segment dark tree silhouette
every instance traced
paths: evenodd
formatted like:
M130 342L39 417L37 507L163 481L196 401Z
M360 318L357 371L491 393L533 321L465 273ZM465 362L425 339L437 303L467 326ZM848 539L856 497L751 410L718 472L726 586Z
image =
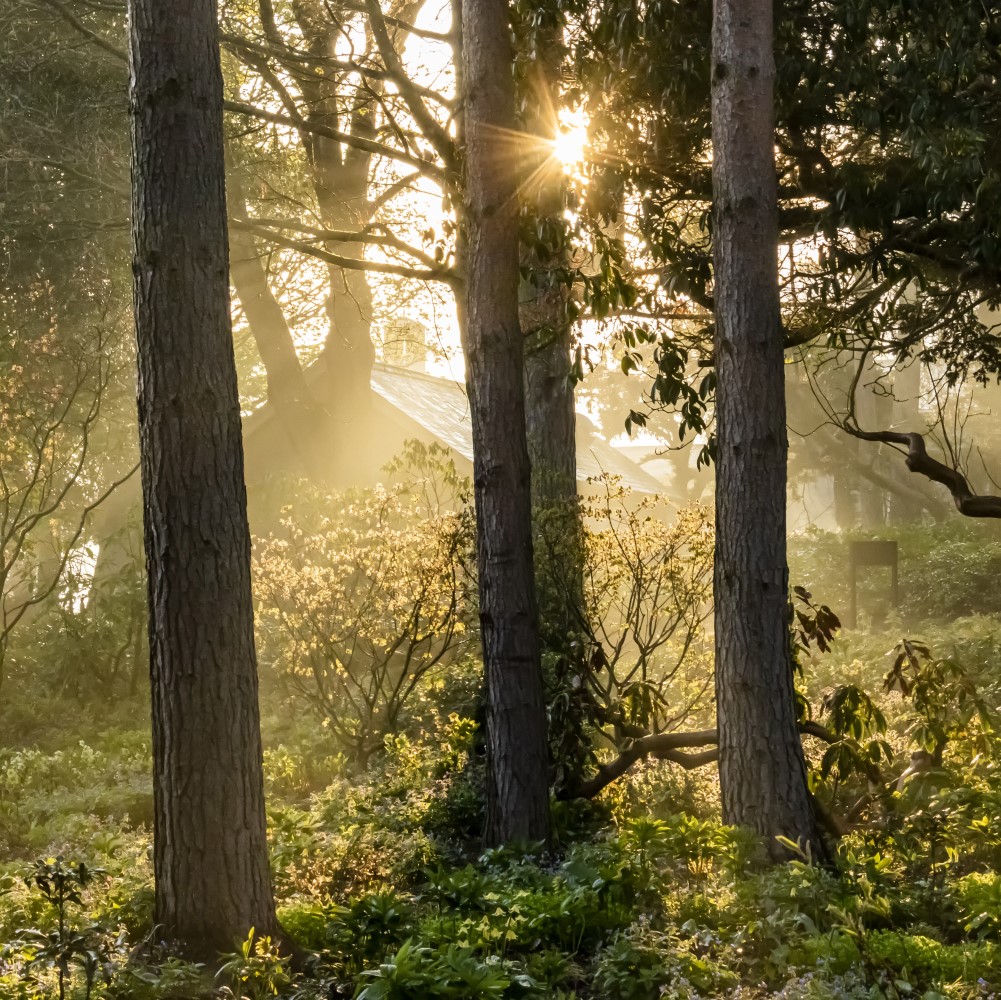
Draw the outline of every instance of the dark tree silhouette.
M131 106L133 145L134 294L138 348L140 445L149 590L155 820L156 922L191 955L213 958L250 932L273 933L276 925L267 854L247 517L239 403L232 341L224 174L222 84L214 0L132 0L130 7Z
M717 710L719 734L719 762L724 822L751 827L766 837L773 856L784 854L778 835L819 850L797 722L788 635L788 571L786 561L786 432L783 347L777 261L777 189L774 159L772 0L715 0L712 43L713 172L717 395L716 551L714 576Z
M487 690L489 779L486 839L493 843L547 838L549 826L546 726L533 573L530 472L526 435L522 339L518 310L519 250L516 164L509 143L515 127L513 58L505 0L467 0L463 6L463 74L465 86L466 186L468 237L465 349L473 437L480 604Z

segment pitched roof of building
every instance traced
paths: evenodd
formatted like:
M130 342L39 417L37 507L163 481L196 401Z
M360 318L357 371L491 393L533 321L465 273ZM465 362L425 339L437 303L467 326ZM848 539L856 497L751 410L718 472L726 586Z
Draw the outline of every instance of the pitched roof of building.
M473 458L469 405L464 386L450 379L431 375L424 372L377 363L372 371L372 387L378 396L422 427L439 441L470 462ZM620 477L622 484L637 492L649 494L665 492L665 486L631 459L596 436L588 419L578 413L577 424L577 474L579 482L606 473Z

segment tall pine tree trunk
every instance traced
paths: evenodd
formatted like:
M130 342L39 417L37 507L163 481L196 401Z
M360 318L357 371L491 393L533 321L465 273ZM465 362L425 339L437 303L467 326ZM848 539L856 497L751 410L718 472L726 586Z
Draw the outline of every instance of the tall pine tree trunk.
M579 692L587 682L583 528L577 490L576 412L572 374L572 324L567 306L570 292L566 276L572 269L564 222L567 179L552 146L558 129L564 49L561 12L552 2L537 6L522 42L534 56L531 70L522 81L525 130L532 137L521 194L532 223L524 227L520 262L529 275L521 283L519 314L525 342L526 429L531 469L537 591L549 720L549 736L555 790L581 782L591 748L590 720Z
M211 0L130 0L131 103L133 142L134 295L138 349L140 438L149 593L154 775L154 866L156 881L156 922L191 955L211 959L255 928L260 935L276 929L267 853L247 517L239 404L230 319L222 118L222 90L215 3Z
M553 238L521 247L522 265L530 271L532 280L523 282L519 312L526 343L525 369L527 430L534 501L543 506L576 503L576 418L571 371L571 327L566 302L570 290L562 277L570 268L566 246L556 244ZM565 177L551 149L557 130L561 71L564 50L558 11L545 4L536 11L541 21L530 40L535 56L532 72L525 79L526 132L535 139L530 175L521 190L535 220L554 233L563 227Z
M564 276L570 271L567 246L554 235L563 229L566 179L551 149L558 125L557 111L560 101L560 80L564 49L557 12L539 9L545 23L536 28L532 41L536 57L533 70L525 81L526 131L537 141L532 144L535 155L529 158L530 176L522 186L522 195L535 221L552 234L552 238L521 246L521 263L531 274L521 285L519 316L526 343L525 369L527 438L532 472L533 501L540 507L577 506L576 415L571 371L572 325L566 304L570 291Z
M786 561L786 433L783 350L777 264L777 189L774 162L772 0L715 0L712 46L713 173L715 206L714 239L718 448L716 494L715 620L717 713L720 739L720 773L724 822L752 827L766 838L771 856L781 856L780 835L819 850L797 723L788 639L788 573Z
M569 378L572 362L570 350L570 332L565 319L565 309L560 289L534 290L535 297L530 305L532 318L550 320L544 325L530 325L524 302L522 312L529 337L525 371L528 439L533 477L533 495L536 503L545 506L576 504L576 417L573 388Z
M526 440L522 340L518 312L518 241L516 160L508 143L515 126L513 64L506 0L465 0L463 7L463 75L465 83L466 218L468 227L466 335L465 350L473 436L480 606L487 690L488 800L486 839L493 843L545 839L549 829L548 763L546 728L533 574L530 468Z

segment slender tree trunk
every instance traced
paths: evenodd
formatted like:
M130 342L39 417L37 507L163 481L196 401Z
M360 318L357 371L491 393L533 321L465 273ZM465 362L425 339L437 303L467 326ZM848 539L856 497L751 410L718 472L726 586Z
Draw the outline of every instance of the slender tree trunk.
M254 928L262 935L277 930L268 865L250 576L250 539L247 525L239 401L230 322L220 63L214 0L130 0L131 104L133 137L134 294L138 348L140 438L149 593L154 775L154 866L156 881L156 922L192 956L212 959Z
M314 482L323 483L328 476L330 443L325 433L331 426L330 414L321 406L308 382L297 353L295 342L281 306L271 288L256 240L251 232L238 227L230 227L231 253L230 279L242 306L248 325L267 375L267 400L284 435L284 443L288 451L298 457L301 469ZM238 180L231 175L229 181L229 212L238 221L247 219L246 199ZM261 455L259 448L248 456L246 475L251 484L258 469L271 467L274 460L272 449Z
M526 339L525 373L527 434L532 473L533 500L539 505L576 504L576 416L571 371L571 325L567 310L568 286L558 277L568 271L567 247L541 241L536 245L522 245L521 262L531 273L531 280L522 283L519 309L522 331ZM536 139L529 178L521 191L536 220L563 225L565 177L551 150L557 128L563 46L558 13L541 7L538 13L546 21L536 29L532 41L536 57L533 70L525 82L526 131Z
M532 223L525 227L520 260L528 275L521 283L519 314L525 345L526 432L531 469L537 591L549 722L549 734L555 790L581 782L591 748L590 719L579 693L587 682L583 534L577 488L575 389L571 380L572 325L567 306L570 289L565 276L570 272L569 250L563 235L567 178L554 154L553 141L557 132L564 49L560 11L555 4L538 5L522 41L535 58L523 82L524 130L532 137L521 192ZM549 235L539 240L539 229Z
M327 306L329 328L323 351L328 396L337 403L335 412L338 420L363 428L368 419L368 409L371 399L371 376L375 353L372 337L373 299L368 275L364 271L328 266L329 291ZM349 149L337 169L328 165L316 182L317 196L324 224L331 229L362 229L372 221L372 207L368 197L368 172L372 156L367 152ZM348 243L336 246L336 253L361 260L364 256L364 244ZM326 187L330 183L336 183L336 187Z
M568 287L561 277L569 268L567 247L541 243L521 246L521 264L530 271L531 279L521 282L519 317L525 344L526 428L532 475L533 502L539 507L577 507L576 416L573 384L570 379L572 327L567 308ZM536 139L530 180L522 185L522 195L537 221L553 223L554 230L562 226L565 182L560 164L552 156L552 143L558 126L559 86L563 49L557 14L544 12L551 21L537 29L533 42L536 55L533 73L526 82L525 102L531 110L525 123L527 132Z
M266 269L260 258L260 252L252 233L235 227L231 233L231 280L241 304L267 375L268 398L277 409L289 411L289 417L302 431L303 408L309 408L313 402L288 324L282 309L270 287ZM236 178L229 181L232 216L238 220L247 220L246 199Z
M834 510L837 527L843 531L851 531L859 526L859 479L858 470L860 442L847 441L845 445L845 451L851 459L836 466L833 473Z
M806 780L806 769L797 725L788 637L788 573L786 561L786 434L783 349L777 271L777 194L774 162L772 0L716 0L712 40L713 170L715 205L714 240L718 433L715 590L716 691L720 748L720 772L724 822L751 827L766 837L773 858L786 853L775 838L781 835L820 851Z
M372 295L366 273L328 265L329 292L327 303L329 326L322 356L325 364L325 397L336 422L364 426L370 401L370 385L374 351L371 339ZM299 0L293 7L297 23L316 62L296 77L309 104L308 121L313 124L346 131L363 138L375 138L376 93L360 86L346 87L343 79L329 73L324 61L336 56L341 29L322 0ZM371 221L372 207L368 197L371 152L343 145L330 137L314 136L312 143L312 180L323 225L331 229L360 229ZM364 245L347 243L335 247L338 254L361 259L364 255Z
M855 404L860 425L867 428L881 428L889 426L892 421L892 397L874 390L875 379L881 374L871 356L867 356L864 372L857 393ZM870 480L857 477L859 483L861 522L863 528L871 530L882 528L886 522L886 492ZM878 443L859 456L877 474L886 472L887 465L884 446Z
M368 275L362 270L330 267L328 310L330 328L324 350L329 388L338 400L341 417L362 430L369 419L371 399L371 374L375 356L372 333L374 303ZM331 229L362 229L371 223L375 208L369 196L372 153L348 145L342 152L337 142L315 141L314 184L323 221ZM350 100L333 84L320 84L320 92L327 94L320 106L327 123L337 128L337 120L349 125L351 135L372 141L378 138L379 101L385 88L381 82L370 80L363 85L355 85ZM343 29L331 16L326 4L320 17L313 15L313 24L320 23L325 15L328 26L324 44L330 56L336 57L336 48ZM390 14L407 22L417 13L423 0L402 0L390 5ZM336 246L339 254L361 260L365 254L365 245L348 243ZM391 45L399 44L402 36L396 27L387 27ZM368 35L369 54L378 54L371 29ZM339 113L338 109L349 104L347 110Z
M540 240L538 245L522 246L522 265L531 270L532 280L523 282L519 317L526 340L526 402L528 445L532 468L533 496L537 504L576 503L576 417L573 386L570 380L572 331L566 305L570 289L560 277L569 267L566 246ZM555 223L554 229L562 227L566 180L551 147L559 125L558 110L561 101L560 86L564 49L559 11L551 4L542 4L536 12L541 22L530 39L535 55L533 71L525 81L526 130L535 140L531 176L523 186L523 197L529 202L536 220Z
M466 363L473 436L480 603L487 691L488 777L487 841L497 843L548 838L549 825L546 728L533 575L530 472L525 427L522 338L518 316L518 239L516 162L504 140L515 129L513 63L506 0L466 0L463 7L463 70L465 82L466 185L468 240Z
M576 476L576 415L573 388L569 378L571 369L570 332L561 313L565 312L559 290L537 290L531 314L536 318L545 310L554 323L547 322L544 329L525 327L529 333L525 372L528 444L532 470L533 496L537 504L544 506L556 504L575 505L577 501Z

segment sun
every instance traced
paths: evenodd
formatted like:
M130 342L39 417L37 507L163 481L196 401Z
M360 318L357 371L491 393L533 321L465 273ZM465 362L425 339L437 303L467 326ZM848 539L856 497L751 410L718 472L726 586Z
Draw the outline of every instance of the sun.
M588 139L586 127L561 127L554 140L554 153L556 158L565 170L570 170L584 162Z
M571 172L577 168L585 161L589 142L587 117L583 110L561 112L559 125L553 142L554 156L566 172Z

